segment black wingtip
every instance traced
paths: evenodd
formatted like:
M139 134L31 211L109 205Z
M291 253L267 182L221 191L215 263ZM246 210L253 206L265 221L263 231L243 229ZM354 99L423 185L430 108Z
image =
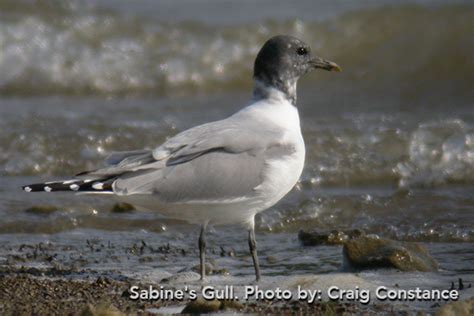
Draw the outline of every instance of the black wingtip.
M33 192L44 191L45 185L43 184L30 184L28 185L22 186L22 190L29 193L29 192Z
M85 192L99 192L112 191L112 185L116 177L109 177L111 178L93 179L95 180L89 179L84 180L80 179L72 179L66 180L32 184L24 186L22 186L22 190L26 192L51 192L62 191Z

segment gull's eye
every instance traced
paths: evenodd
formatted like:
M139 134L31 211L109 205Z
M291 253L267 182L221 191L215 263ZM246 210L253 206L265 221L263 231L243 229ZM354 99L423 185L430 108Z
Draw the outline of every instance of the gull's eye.
M299 47L297 50L297 54L301 56L303 56L307 54L308 52L306 48L304 47Z

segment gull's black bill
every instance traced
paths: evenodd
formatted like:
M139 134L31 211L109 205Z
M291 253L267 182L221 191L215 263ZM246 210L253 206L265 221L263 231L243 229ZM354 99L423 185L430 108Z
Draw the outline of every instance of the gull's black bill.
M317 68L324 69L324 70L340 72L342 71L341 67L335 63L331 61L326 60L318 57L316 57L309 62L312 67Z

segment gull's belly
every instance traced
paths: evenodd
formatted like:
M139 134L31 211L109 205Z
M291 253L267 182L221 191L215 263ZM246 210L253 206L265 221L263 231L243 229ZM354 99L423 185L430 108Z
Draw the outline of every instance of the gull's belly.
M232 200L210 201L190 201L182 203L164 203L160 199L153 195L127 195L125 196L115 196L121 201L133 204L139 209L149 211L155 211L166 217L186 221L193 224L197 224L201 225L206 223L210 223L214 225L229 224L241 224L246 225L250 224L254 216L260 209L262 204L262 199L253 197L251 198L237 198Z

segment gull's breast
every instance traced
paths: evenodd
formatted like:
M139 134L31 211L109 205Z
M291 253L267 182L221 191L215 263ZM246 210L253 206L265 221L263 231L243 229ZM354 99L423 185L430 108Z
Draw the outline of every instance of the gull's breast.
M265 169L263 173L263 182L257 189L261 194L263 201L261 211L275 204L287 194L293 188L300 178L304 166L305 156L305 147L301 133L292 133L285 138L292 140L284 145L286 153L274 156L270 155L265 162Z

